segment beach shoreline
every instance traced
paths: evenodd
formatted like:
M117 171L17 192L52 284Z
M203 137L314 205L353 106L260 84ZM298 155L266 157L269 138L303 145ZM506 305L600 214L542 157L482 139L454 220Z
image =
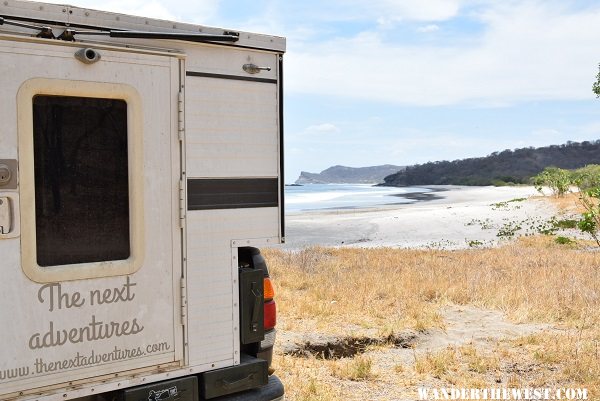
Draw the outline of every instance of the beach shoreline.
M463 249L475 246L495 246L514 237L510 235L498 236L502 229L522 227L514 236L525 235L528 231L525 226L538 224L555 216L558 210L548 199L544 198L531 186L482 187L456 186L423 186L427 191L393 195L414 201L409 203L388 204L374 207L329 209L294 212L286 214L286 242L283 249L300 249L311 246L424 248Z

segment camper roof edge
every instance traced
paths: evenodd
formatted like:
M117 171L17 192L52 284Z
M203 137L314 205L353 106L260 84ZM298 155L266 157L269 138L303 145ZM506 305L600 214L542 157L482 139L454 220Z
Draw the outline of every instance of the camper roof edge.
M239 39L236 43L220 44L221 45L280 52L286 52L286 39L281 37L199 25L187 23L149 18L89 9L67 5L53 4L23 0L6 0L0 3L0 15L8 18L13 17L21 19L30 19L51 25L58 24L77 28L88 29L104 28L108 29L165 32L198 33L221 35L226 31L234 31L239 34Z

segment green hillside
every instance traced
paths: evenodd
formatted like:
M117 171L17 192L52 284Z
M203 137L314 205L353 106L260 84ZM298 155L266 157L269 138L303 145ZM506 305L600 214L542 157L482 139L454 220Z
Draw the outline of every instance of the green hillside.
M514 184L530 184L530 178L540 172L545 168L551 166L567 169L575 169L590 164L600 164L600 140L579 142L568 142L564 144L537 148L533 147L495 152L485 157L463 159L459 160L430 162L407 167L403 170L384 178L384 186L446 185L471 185L476 186Z

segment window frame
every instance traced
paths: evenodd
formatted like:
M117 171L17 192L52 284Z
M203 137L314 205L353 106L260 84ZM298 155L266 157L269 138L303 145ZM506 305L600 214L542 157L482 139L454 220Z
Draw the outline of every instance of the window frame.
M86 279L133 274L142 267L144 256L144 221L143 126L143 105L141 97L133 87L125 84L120 84L40 78L34 78L24 82L17 93L18 141L19 161L19 182L21 210L21 264L24 274L34 282L43 283ZM128 163L130 255L127 259L74 264L56 265L45 267L38 265L37 260L34 160L33 131L33 98L40 95L45 96L61 96L116 99L125 101L127 105L127 143Z

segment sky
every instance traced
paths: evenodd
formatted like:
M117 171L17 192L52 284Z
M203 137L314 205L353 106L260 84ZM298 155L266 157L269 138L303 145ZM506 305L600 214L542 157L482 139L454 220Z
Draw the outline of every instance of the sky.
M234 1L212 0L69 0L72 5L286 37L285 74L285 131L286 183L292 183L302 171L318 172L336 164L357 167L385 164L408 165L431 161L483 156L507 149L600 139L600 102L591 91L600 60L600 3L596 1L470 0L312 0L294 1L274 0Z

